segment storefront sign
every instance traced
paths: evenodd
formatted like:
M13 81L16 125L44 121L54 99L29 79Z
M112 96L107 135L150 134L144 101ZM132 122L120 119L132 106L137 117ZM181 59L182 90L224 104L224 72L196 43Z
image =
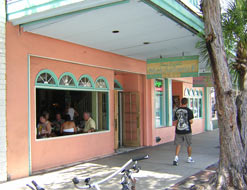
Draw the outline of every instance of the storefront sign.
M159 92L163 92L163 82L160 80L155 80L155 91Z
M189 77L197 77L198 75L198 56L184 56L182 57L165 58L157 59L153 59L147 60L147 77L148 79L161 78L168 78Z
M193 87L213 87L213 83L212 76L210 75L206 75L204 76L194 77L193 80Z

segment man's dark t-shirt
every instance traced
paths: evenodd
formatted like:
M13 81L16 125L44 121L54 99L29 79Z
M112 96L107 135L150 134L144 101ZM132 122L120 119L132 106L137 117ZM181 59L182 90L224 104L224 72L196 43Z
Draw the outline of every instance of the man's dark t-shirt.
M177 109L175 113L174 120L177 120L176 133L179 134L187 134L192 133L191 126L190 122L189 121L194 118L192 110L186 107L181 107Z

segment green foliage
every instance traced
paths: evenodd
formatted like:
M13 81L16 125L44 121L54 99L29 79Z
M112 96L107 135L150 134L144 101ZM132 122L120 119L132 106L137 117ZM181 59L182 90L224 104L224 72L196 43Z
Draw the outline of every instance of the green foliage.
M238 83L239 83L239 76L242 74L243 68L241 65L242 61L241 62L243 56L246 58L244 55L244 52L242 47L246 48L247 42L247 0L236 0L233 2L228 4L228 8L226 12L222 14L222 25L223 33L225 48L228 58L230 73L232 74L233 78L233 82Z
M201 38L200 39L196 44L196 48L199 49L200 55L200 62L205 63L207 64L205 64L207 68L205 68L210 70L210 60L207 48L206 49L206 44L204 34L200 33L197 35Z
M230 3L228 8L226 12L222 14L222 21L223 33L226 47L230 49L235 50L237 45L240 41L247 41L247 0L235 0L234 2Z
M233 2L229 2L227 11L222 14L222 26L225 49L229 66L230 73L232 77L234 84L239 84L239 76L242 74L243 68L240 64L245 64L247 67L247 63L243 62L247 59L247 21L247 0L236 0ZM203 62L207 62L207 65L210 65L210 61L207 50L206 46L205 37L203 34L198 34L201 40L197 42L196 46L200 52L201 59Z

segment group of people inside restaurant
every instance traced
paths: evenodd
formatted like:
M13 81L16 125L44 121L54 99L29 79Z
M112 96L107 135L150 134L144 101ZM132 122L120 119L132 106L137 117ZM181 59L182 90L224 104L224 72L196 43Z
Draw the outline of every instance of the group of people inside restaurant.
M91 118L91 114L88 112L84 112L83 115L83 119L80 123L76 124L75 120L74 122L74 117L76 116L78 117L79 115L74 108L73 108L69 106L66 111L62 118L62 114L58 112L55 116L55 120L51 122L49 119L50 115L49 112L45 111L39 116L39 122L37 126L37 138L43 138L60 136L77 134L82 133L86 133L95 132L96 130L96 125L95 121Z

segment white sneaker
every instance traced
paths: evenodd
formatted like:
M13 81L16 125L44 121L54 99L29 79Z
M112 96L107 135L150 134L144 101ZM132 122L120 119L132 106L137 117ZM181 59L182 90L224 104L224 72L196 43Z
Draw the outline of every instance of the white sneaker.
M190 163L194 163L195 161L191 158L193 157L188 157L188 158L187 162Z
M178 166L178 156L175 156L173 163L174 166Z

